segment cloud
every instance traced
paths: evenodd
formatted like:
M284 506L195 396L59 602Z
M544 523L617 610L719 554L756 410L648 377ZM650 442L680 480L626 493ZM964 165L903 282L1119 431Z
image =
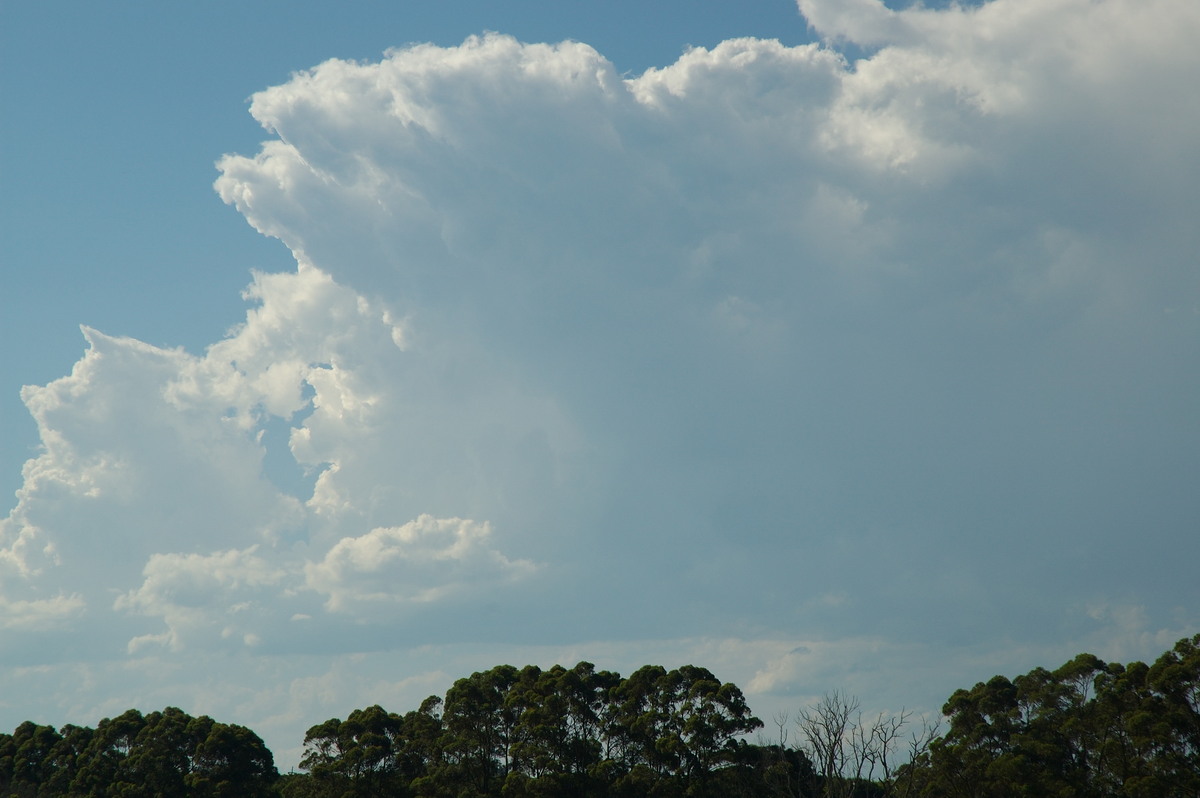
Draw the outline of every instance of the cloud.
M77 633L115 662L251 662L269 717L295 719L297 696L326 695L324 676L344 667L371 683L387 653L431 660L413 673L440 674L502 654L590 657L589 648L649 662L660 653L728 663L758 696L783 701L843 686L862 693L945 673L948 690L980 678L1002 652L1017 670L1074 643L1132 651L1194 622L1194 537L1200 299L1195 208L1199 12L1180 4L1012 0L938 10L804 0L799 7L830 47L737 38L628 79L585 43L525 44L498 34L392 51L375 64L330 60L254 96L250 110L270 136L256 155L222 157L216 191L256 228L296 254L296 272L252 275L246 321L199 355L84 330L89 347L70 375L23 393L44 442L0 535L8 635L55 616L37 656L62 663ZM1138 607L1091 617L1079 607ZM321 707L363 697L348 687Z
M326 606L336 612L362 613L362 606L377 603L430 603L469 589L474 592L494 587L487 582L493 575L518 580L536 567L528 561L511 561L502 554L486 547L491 531L490 526L461 519L438 519L425 515L400 527L377 528L362 536L342 539L329 550L321 561L306 566L307 587L329 596Z
M1125 120L1111 110L1145 103L1144 82L1172 86L1198 66L1183 45L1161 52L1148 35L1117 43L1103 33L1125 5L1013 2L970 8L892 12L869 2L828 15L824 4L803 7L817 29L880 48L853 66L829 49L744 39L689 51L675 64L624 81L587 45L530 46L493 34L450 49L425 46L392 52L378 64L330 61L254 98L250 111L278 138L253 158L225 157L217 190L258 227L406 321L412 355L441 362L425 383L464 420L478 416L464 396L522 396L503 412L548 446L534 473L523 459L473 459L471 484L446 460L473 517L499 521L495 482L526 472L544 479L510 523L543 546L587 552L614 567L632 549L643 580L668 567L734 587L790 560L770 553L799 550L797 570L816 592L834 589L813 561L871 571L874 583L923 603L946 589L973 595L955 626L966 629L1013 587L996 575L1016 573L1023 590L1050 573L1084 591L1089 580L1059 560L1084 528L1110 545L1129 511L1114 507L1095 462L1158 458L1168 473L1192 460L1166 426L1122 412L1132 402L1167 403L1196 387L1183 342L1194 338L1196 278L1187 255L1193 235L1180 210L1194 206L1195 189L1144 158L1146 137L1180 142L1189 123L1162 112ZM888 554L908 543L930 558L893 574ZM531 400L556 410L556 432L516 409ZM999 570L979 569L974 538L993 538ZM1025 547L1049 537L1053 565L1028 567ZM1164 7L1154 30L1195 22ZM1135 372L1142 387L1136 397L1114 375ZM1177 505L1176 482L1147 488ZM1115 80L1112 63L1126 64L1139 78ZM930 592L910 581L924 568ZM1187 315L1163 319L1182 299Z
M33 630L52 628L80 615L87 605L79 594L65 595L61 594L49 599L21 600L0 600L0 628L8 629Z
M310 569L340 602L367 583L362 572L356 587L338 583L352 568L337 557L389 533L378 523L395 519L387 501L370 502L380 483L346 484L358 470L378 467L380 425L394 423L381 413L396 406L397 383L388 370L403 359L403 324L318 270L302 266L291 275L256 275L245 297L254 302L244 323L199 356L84 330L89 349L70 375L43 387L26 387L23 398L42 430L43 452L28 463L17 506L3 523L0 562L7 571L4 627L63 634L124 635L130 653L158 643L172 651L277 643L289 617L315 613L314 602L298 597ZM389 541L386 556L410 562L427 600L454 587L419 569L443 557L456 562L440 576L486 584L493 569L503 584L518 581L533 565L480 546L491 528L458 518L445 523L424 514ZM270 449L306 475L307 494L287 492L265 464ZM414 553L404 549L406 529L444 529L451 540L444 552L424 537ZM390 584L379 574L374 597L411 598L412 584ZM114 651L115 640L107 639L101 650Z
M822 2L822 0L797 0L800 10L810 26L827 38L850 42L862 46L876 46L890 44L910 38L911 26L907 23L915 13L911 9L908 13L893 11L877 0L853 0L843 3Z
M163 618L168 628L167 632L140 636L130 641L129 650L134 653L148 643L164 643L174 650L182 649L185 636L192 638L204 627L219 627L219 638L235 638L245 645L255 645L260 639L256 632L245 630L239 616L257 614L263 589L275 586L286 578L286 571L276 568L256 553L259 546L255 545L245 550L231 550L210 555L169 553L152 555L144 568L145 579L140 587L117 598L113 605L116 610Z

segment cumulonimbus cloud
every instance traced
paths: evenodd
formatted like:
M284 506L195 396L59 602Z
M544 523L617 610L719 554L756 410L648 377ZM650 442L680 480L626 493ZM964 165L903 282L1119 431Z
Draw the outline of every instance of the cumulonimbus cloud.
M761 691L784 690L812 660L792 645L794 635L905 638L941 660L983 628L1014 640L1097 639L1086 606L1139 606L1146 626L1170 625L1191 560L1150 555L1194 545L1200 283L1195 263L1200 7L1166 1L996 0L976 6L892 11L875 1L802 0L799 6L825 43L794 47L749 38L691 50L666 67L626 78L586 43L526 44L492 33L454 47L408 46L371 63L330 60L254 96L250 110L270 134L257 155L222 157L216 191L262 233L279 238L297 256L296 272L253 276L246 322L199 355L86 330L89 348L70 376L24 392L44 444L1 531L2 627L15 635L45 622L49 637L89 626L120 636L116 657L187 651L358 651L365 643L346 628L409 629L374 646L420 634L529 641L741 635L758 628L772 653L751 674ZM861 60L842 55L839 42L859 44Z

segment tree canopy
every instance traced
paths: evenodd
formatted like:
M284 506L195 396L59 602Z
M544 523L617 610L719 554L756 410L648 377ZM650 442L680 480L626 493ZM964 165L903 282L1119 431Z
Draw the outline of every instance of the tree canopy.
M1200 794L1200 635L1180 640L1153 663L1108 663L1084 653L1051 671L1040 667L1012 678L1000 675L953 693L943 708L944 722L918 719L905 710L864 718L857 699L836 691L796 714L794 744L787 715L777 717L778 740L750 742L746 737L764 725L753 716L740 689L699 666L645 666L625 677L581 661L572 668L501 665L457 680L443 696L432 696L402 715L375 705L312 726L305 735L301 772L279 776L271 753L252 730L168 707L145 715L134 709L90 727L23 722L10 734L0 734L0 798L266 798L509 798L727 798L983 798L1017 796L1068 798L1197 798Z
M659 666L645 666L626 679L582 661L572 668L503 665L457 680L443 698L431 696L416 710L400 716L376 706L316 725L306 734L303 766L310 778L290 779L283 794L305 796L483 796L720 795L717 785L727 778L725 771L744 761L745 735L760 727L736 685L723 683L704 667L688 666L669 671Z
M1200 635L1180 641L1150 666L1137 661L1126 665L1104 662L1091 654L1082 654L1053 671L1039 668L1011 680L1001 675L954 693L942 710L949 721L948 731L902 773L918 787L914 792L923 796L983 796L1042 795L1069 798L1164 798L1200 795Z
M273 794L278 775L271 753L253 730L240 726L220 723L207 716L192 717L175 707L144 715L135 709L101 721L95 729L68 725L59 730L25 721L10 734L0 734L0 794L9 798L139 798L155 796L193 796L197 798L259 798Z

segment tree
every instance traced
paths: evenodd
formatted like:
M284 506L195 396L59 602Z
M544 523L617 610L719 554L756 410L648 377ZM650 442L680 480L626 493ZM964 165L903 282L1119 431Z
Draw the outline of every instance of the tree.
M132 708L116 718L106 718L100 721L88 744L77 760L77 770L70 787L71 794L91 798L106 798L111 795L116 795L132 786L125 766L125 762L146 722L141 712Z
M443 747L445 736L441 715L442 699L436 696L430 696L423 701L418 710L406 713L401 719L398 740L396 744L397 769L400 777L408 781L415 794L424 794L418 788L432 774L445 766Z
M185 777L192 771L192 757L198 742L192 718L177 707L168 707L160 712L152 712L145 716L145 724L138 733L123 764L123 780L133 785L134 789L124 790L117 795L184 795L186 791Z
M816 767L821 778L822 793L828 798L850 794L847 780L852 720L859 707L859 700L840 692L828 693L817 703L800 711L797 721L801 738L801 746Z
M502 665L485 672L477 672L466 678L460 679L447 691L442 717L447 740L443 749L459 780L477 795L490 795L498 783L503 783L512 769L512 753L513 733L517 723L517 709L506 702L509 691L520 673L511 665Z
M195 728L188 730L198 742L192 756L192 771L184 779L191 794L197 798L264 798L272 793L278 775L272 755L258 735L246 727L215 722L205 716L194 721ZM202 735L201 729L206 729L207 733Z
M94 729L67 724L59 730L60 739L51 749L49 757L50 776L42 786L42 795L69 795L72 782L76 778L81 760L95 733Z
M668 672L660 666L645 666L613 688L615 750L622 759L622 780L632 791L657 793L689 791L693 794L704 794L716 770L737 760L742 736L762 727L762 722L751 714L740 690L731 683L722 683L707 669L689 665Z
M897 768L906 742L908 763L923 756L938 732L939 726L922 719L921 728L904 737L914 714L902 708L898 713L879 712L874 718L865 718L861 712L859 699L840 692L827 694L818 702L799 712L797 722L800 738L799 745L815 767L820 794L829 798L848 798L852 796L901 795L915 794L916 776L909 764Z
M640 768L649 771L655 778L660 777L670 769L670 762L661 749L659 741L665 739L669 722L669 709L665 704L660 686L666 677L666 670L661 666L647 664L622 680L612 692L612 701L610 734L612 739L611 750L621 773L629 774Z
M1102 795L1126 794L1132 798L1148 798L1159 793L1151 770L1154 754L1152 731L1161 713L1158 700L1148 686L1148 668L1144 663L1136 662L1125 666L1117 663L1111 664L1094 681L1096 696L1093 701L1093 722L1098 730L1093 758L1097 772L1094 780Z
M602 764L606 750L608 697L611 690L619 681L619 675L609 672L597 672L591 662L580 662L570 670L558 664L545 671L531 665L522 670L510 690L507 704L518 711L518 722L514 730L513 769L517 775L508 791L533 778L539 782L538 794L557 794L584 795L590 791L599 773L606 770Z
M890 794L899 798L906 798L920 794L925 783L925 777L929 768L929 753L931 744L940 737L941 721L931 722L922 716L920 728L912 731L907 740L907 760L896 771L889 784Z
M402 718L375 705L366 709L354 710L345 721L334 718L310 728L305 738L305 752L300 766L310 772L314 780L327 786L332 795L362 796L368 798L395 794L398 789L407 789L407 780L399 778L397 742L401 735Z
M8 781L6 788L11 798L36 798L42 785L48 782L54 771L53 753L62 740L61 736L53 726L36 724L26 720L16 728L11 738L5 741L5 762L1 766Z
M910 784L920 784L923 795L966 796L1050 795L1082 798L1200 796L1200 638L1183 639L1148 668L1144 663L1108 664L1089 654L1081 654L1052 672L1039 667L1011 681L1000 675L971 689L956 691L943 709L951 724L946 736L932 742L927 756L919 757L904 773Z
M744 743L743 736L763 726L762 722L751 714L741 690L731 683L721 683L708 669L689 665L679 669L675 718L679 731L680 751L684 775L691 781L701 783L709 779L716 770L736 759L736 755Z
M1200 795L1200 633L1193 637L1179 640L1172 649L1166 652L1150 667L1147 676L1149 686L1160 702L1160 720L1152 727L1155 739L1154 752L1155 763L1154 772L1163 787L1168 787L1177 794Z

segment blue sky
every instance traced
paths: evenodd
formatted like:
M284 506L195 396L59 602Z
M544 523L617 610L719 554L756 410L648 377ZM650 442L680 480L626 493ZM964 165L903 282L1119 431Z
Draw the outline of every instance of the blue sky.
M1184 2L1002 0L966 7L889 8L870 0L787 3L483 3L167 6L5 3L2 22L0 433L0 573L1 729L28 718L60 724L171 704L256 728L287 767L309 725L375 702L403 711L459 676L500 663L702 664L741 685L764 720L835 689L858 693L866 709L934 712L954 688L1090 651L1105 659L1150 658L1198 626L1200 276L1196 268L1198 11Z

